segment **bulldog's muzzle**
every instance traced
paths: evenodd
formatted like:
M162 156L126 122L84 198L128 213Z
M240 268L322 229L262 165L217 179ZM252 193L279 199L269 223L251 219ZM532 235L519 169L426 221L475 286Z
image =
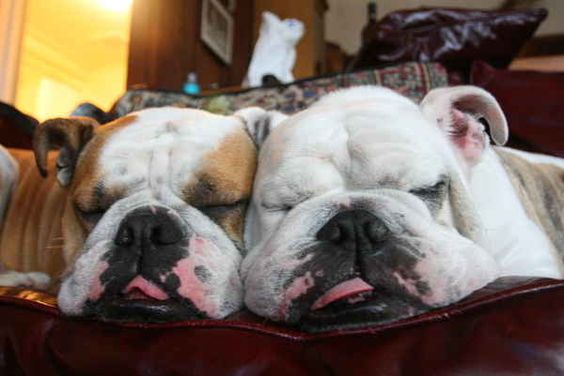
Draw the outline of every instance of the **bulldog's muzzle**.
M317 252L327 253L326 262L321 261L323 271L335 269L334 263L338 262L346 267L334 276L325 276L326 282L319 283L319 290L313 288L298 302L291 305L289 314L302 316L302 327L311 330L329 327L336 323L373 321L377 318L383 320L423 311L429 308L425 303L414 297L397 297L398 291L403 289L390 274L390 270L403 270L413 276L418 257L388 243L393 234L383 221L373 214L363 209L354 209L340 212L333 217L317 232L316 237L318 241ZM425 290L425 284L421 283L420 288Z
M395 298L403 287L396 283L393 273L398 271L415 276L414 269L421 256L406 248L402 249L398 240L382 220L375 215L363 209L352 209L338 212L315 234L316 244L307 250L315 256L301 267L298 275L309 270L318 270L310 281L314 281L304 294L288 305L285 314L289 322L300 317L301 325L311 330L319 326L325 327L336 322L342 323L345 317L348 322L363 322L369 317L372 321L376 315L380 320L397 315L411 314L429 308L424 302L414 297L404 298L409 294L402 293L402 299ZM427 287L422 283L419 287L423 290Z
M189 236L187 224L173 211L160 207L141 207L127 214L119 226L111 249L103 258L103 269L98 275L99 282L91 292L85 310L86 314L93 314L107 319L118 320L166 321L190 318L203 318L208 317L206 313L199 310L189 298L181 295L178 291L182 281L191 271L176 267L181 261L189 256ZM205 279L206 269L200 267L200 277Z
M245 280L247 306L256 313L274 320L300 325L304 329L312 331L361 326L369 323L384 322L415 314L460 298L485 280L489 281L493 273L492 264L480 248L454 230L436 222L423 202L412 194L388 189L381 189L368 192L332 193L305 201L292 209L280 224L277 232L253 249L243 264L243 276ZM483 265L482 269L472 272L474 264Z
M198 210L186 204L166 205L150 200L145 201L139 196L125 199L114 205L103 217L85 242L85 246L70 273L63 281L59 295L59 307L68 315L95 316L105 320L159 322L203 318L222 318L240 308L242 299L242 288L238 272L240 254L233 244L217 225Z

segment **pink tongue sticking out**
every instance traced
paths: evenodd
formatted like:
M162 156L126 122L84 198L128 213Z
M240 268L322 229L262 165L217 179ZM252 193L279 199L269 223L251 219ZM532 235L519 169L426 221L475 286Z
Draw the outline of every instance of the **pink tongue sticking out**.
M323 295L315 301L315 302L312 306L312 310L317 310L322 308L328 305L333 302L354 296L366 292L374 290L374 287L370 285L360 278L357 277L343 282L335 286L329 290Z
M123 291L123 294L133 299L139 299L144 297L148 299L165 300L169 298L168 294L162 290L162 289L151 282L140 276L136 276L126 287Z

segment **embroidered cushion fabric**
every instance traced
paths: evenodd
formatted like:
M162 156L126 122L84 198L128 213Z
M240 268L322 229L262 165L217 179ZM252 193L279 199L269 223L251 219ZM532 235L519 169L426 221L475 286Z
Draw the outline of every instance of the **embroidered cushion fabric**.
M114 108L115 116L122 116L128 113L150 107L172 106L198 108L221 114L229 114L239 109L250 106L257 106L270 110L276 110L290 114L305 108L317 100L320 96L338 89L361 85L381 85L400 92L418 103L430 89L447 85L447 73L441 65L434 63L425 64L419 63L407 63L376 70L368 70L325 77L302 80L290 84L267 88L257 88L240 92L206 97L196 97L177 92L173 92L150 90L131 90L125 93L117 102Z

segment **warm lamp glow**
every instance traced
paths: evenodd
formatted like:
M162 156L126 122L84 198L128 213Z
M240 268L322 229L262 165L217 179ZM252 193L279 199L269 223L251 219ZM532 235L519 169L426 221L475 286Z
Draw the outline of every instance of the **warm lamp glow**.
M119 12L124 12L128 11L131 6L132 2L132 0L99 0L101 6L110 11Z
M68 116L79 103L89 102L108 110L126 89L130 27L130 16L133 0L26 0L25 30L23 35L16 100L17 107L22 111L30 114L42 121L48 118ZM68 30L80 30L80 33L69 33Z

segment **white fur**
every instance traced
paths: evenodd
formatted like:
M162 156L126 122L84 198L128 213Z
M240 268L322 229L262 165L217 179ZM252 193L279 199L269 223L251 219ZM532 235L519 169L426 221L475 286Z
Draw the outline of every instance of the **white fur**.
M150 190L157 198L168 191L178 195L187 182L194 177L194 173L199 170L202 158L217 147L225 137L242 127L241 121L235 117L221 116L198 110L174 108L168 107L144 110L131 115L137 117L135 122L114 133L101 151L101 155L98 161L98 167L102 172L104 182L111 186L124 186L130 188Z
M140 207L152 206L157 207L163 207L178 214L194 236L200 236L212 242L216 247L213 254L205 255L206 259L213 267L208 268L211 277L208 283L210 294L208 298L216 303L220 307L218 319L241 308L242 292L238 275L238 269L241 258L239 252L225 234L213 221L172 194L162 196L157 200L148 191L142 191L117 202L111 207L89 236L68 277L63 281L58 298L58 304L62 311L70 315L80 315L96 278L101 259L110 249L121 220L129 213Z
M18 181L19 169L16 162L5 148L0 145L0 223L4 218L10 197Z
M447 134L451 133L451 122L446 118L450 113L456 102L463 101L468 107L469 111L482 113L480 114L486 117L490 123L492 137L496 144L501 145L505 144L508 140L509 132L507 122L504 114L494 97L488 92L476 86L456 86L432 89L423 99L420 106L424 114L433 121L437 121L437 125L442 128Z
M356 89L337 92L329 95L307 110L293 116L275 129L262 148L256 177L251 208L255 214L251 221L247 239L248 245L252 246L271 233L276 227L281 213L264 210L261 206L280 206L290 201L301 192L300 201L331 191L351 191L389 185L405 190L432 183L442 174L452 171L460 173L456 159L438 128L424 119L414 103L388 89L381 88L361 87ZM413 128L419 129L419 137L413 137Z
M296 268L309 259L298 259L299 252L316 243L315 235L327 221L339 211L363 200L370 201L370 208L363 208L378 213L380 219L387 224L394 234L407 240L416 237L420 239L419 250L423 256L419 258L418 272L434 293L421 298L429 305L443 305L456 301L483 285L483 281L491 281L497 274L497 267L492 257L483 249L469 240L461 237L455 230L435 223L425 205L419 200L405 193L387 189L380 189L373 191L368 190L361 192L342 192L334 191L317 196L300 204L283 219L269 238L265 239L250 251L243 261L241 271L246 290L245 303L256 313L275 320L283 319L279 311L285 297L284 287ZM332 270L311 270L311 274L330 274ZM401 280L402 284L409 285L411 281Z
M487 243L485 246L497 261L500 267L501 275L539 276L557 278L561 278L564 270L557 252L541 229L528 217L510 180L499 158L489 146L484 153L481 160L472 170L470 180L472 197L480 216Z
M211 276L206 283L206 299L217 309L212 317L220 318L239 309L242 302L242 289L238 273L241 255L222 229L206 216L182 200L182 190L201 168L203 158L214 150L225 138L244 127L243 122L254 123L243 116L221 116L198 110L167 107L144 110L131 115L137 117L134 122L112 134L109 140L102 148L97 162L100 180L107 189L127 187L129 194L112 205L89 235L82 251L62 285L59 295L59 305L65 314L80 315L98 276L102 256L109 251L120 223L131 211L143 206L164 207L179 216L191 235L201 237L210 243L209 254L198 256L194 263L207 266Z
M528 275L546 277L562 277L563 272L545 235L527 217L512 187L489 145L479 166L471 171L463 163L443 130L415 104L391 90L377 87L359 87L330 94L308 109L291 117L274 130L261 149L247 229L247 243L251 251L243 262L242 273L246 290L245 301L249 308L257 313L276 320L281 320L276 307L280 306L281 287L291 278L297 252L313 241L313 235L333 215L336 203L347 206L362 194L373 205L381 206L375 212L380 218L390 212L400 216L389 222L418 234L418 240L426 244L425 252L432 260L418 265L418 271L433 290L433 297L420 297L429 304L441 305L457 300L501 275ZM449 176L453 194L434 222L428 214L421 214L422 201L404 192L436 182L439 176ZM501 123L497 132L498 140L502 141L507 137L502 115L494 114ZM391 188L400 194L382 204L381 194ZM402 195L413 197L409 205L403 202Z
M47 288L50 282L50 278L46 274L38 272L31 272L27 273L12 271L5 271L0 273L0 286L15 287L24 287L42 290Z

